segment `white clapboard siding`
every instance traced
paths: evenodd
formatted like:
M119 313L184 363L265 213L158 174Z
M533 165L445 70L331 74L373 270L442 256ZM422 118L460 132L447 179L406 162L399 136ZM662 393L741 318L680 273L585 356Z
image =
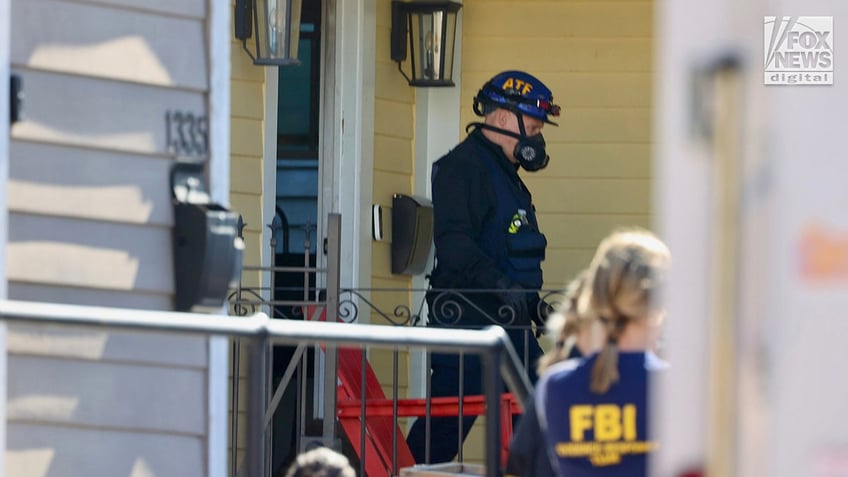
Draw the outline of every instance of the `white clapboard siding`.
M169 179L171 161L135 155L64 147L19 141L11 143L11 156L15 158L10 165L8 191L9 209L16 211L139 224L173 225L173 215Z
M54 0L14 0L12 4L12 37L18 40L12 42L11 56L13 64L39 69L151 84L204 90L208 87L205 45L205 27L202 19L177 18L160 15L141 14L136 11Z
M101 427L105 426L154 432L202 435L205 431L205 406L186 406L185 403L200 403L205 400L205 370L170 367L155 367L96 361L57 360L48 358L12 355L8 362L7 418L13 421L41 422L86 427Z
M107 223L58 217L40 216L11 212L9 218L9 240L7 256L7 273L10 281L15 281L122 290L145 290L155 292L169 292L173 290L172 238L170 228Z
M188 435L169 435L133 432L116 429L92 429L42 425L30 423L11 423L8 427L6 462L6 475L10 477L96 477L199 477L209 475L205 468L204 443L200 437Z
M19 69L26 91L26 116L24 121L15 125L12 131L12 138L41 142L138 153L167 155L165 118L167 111L176 110L189 112L198 115L206 115L205 94L174 89L30 70Z
M26 301L67 304L136 309L141 310L168 310L173 309L173 298L170 293L158 292L148 292L117 290L109 290L85 288L72 288L63 286L28 283L14 283L9 283L9 295L17 300Z
M8 274L10 299L150 310L173 310L174 286L172 233L174 224L169 175L174 156L168 145L167 113L189 114L217 124L209 115L210 97L224 93L209 78L230 55L209 50L210 37L217 35L221 25L211 32L211 17L228 16L231 6L227 0L11 0L11 67L22 77L26 99L24 119L11 129L8 193L9 233L3 261ZM223 441L226 388L218 382L226 378L225 353L210 353L211 338L74 327L15 325L8 331L7 441L3 474L7 476L45 477L86 476L179 477L224 476L224 467L214 455L225 452Z
M208 15L208 4L211 0L146 0L142 1L136 0L71 0L75 3L83 3L116 8L123 8L131 11L158 14L165 14L166 16L181 17L200 18L205 19Z
M199 369L205 368L208 362L208 345L204 338L147 333L107 332L101 329L83 329L53 326L49 327L17 325L10 329L7 338L7 348L10 353L29 356L54 357L77 360L102 360L117 363L159 365L170 365L184 368Z

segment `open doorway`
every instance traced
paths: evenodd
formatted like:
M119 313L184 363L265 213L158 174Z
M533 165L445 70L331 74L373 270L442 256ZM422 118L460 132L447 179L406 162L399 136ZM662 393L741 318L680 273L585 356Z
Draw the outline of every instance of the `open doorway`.
M285 267L314 267L316 263L316 225L318 220L319 170L319 131L321 52L321 0L304 0L302 4L298 57L301 65L279 67L278 82L275 208L280 227L275 253L275 265ZM313 352L308 351L306 365L301 367L293 383L287 388L274 416L272 447L272 475L279 475L293 460L297 453L298 434L303 435L311 423L304 419L304 415L311 416L312 391L314 387ZM277 271L274 278L274 301L297 301L315 297L315 273ZM275 390L294 354L294 348L278 346L273 351L273 385ZM275 306L274 318L304 319L297 307Z
M277 253L303 254L305 242L311 254L316 252L315 228L318 218L319 138L321 27L321 0L304 0L302 8L298 55L301 65L280 67L278 77L277 139L277 170L276 203L278 213L284 213L283 222L288 228L288 243L278 242Z

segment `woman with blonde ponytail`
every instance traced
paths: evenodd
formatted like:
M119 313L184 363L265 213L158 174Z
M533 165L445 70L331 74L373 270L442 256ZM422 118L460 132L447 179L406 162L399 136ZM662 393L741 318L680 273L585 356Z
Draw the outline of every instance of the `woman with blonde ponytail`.
M647 419L649 380L653 373L664 368L665 364L653 354L664 315L657 297L671 257L666 245L650 232L639 230L615 232L602 241L589 268L586 284L578 302L584 316L593 316L595 344L600 351L579 361L567 360L550 366L537 385L535 397L535 407L549 457L556 474L570 477L611 476L644 477L646 473L648 455L658 446L650 438Z

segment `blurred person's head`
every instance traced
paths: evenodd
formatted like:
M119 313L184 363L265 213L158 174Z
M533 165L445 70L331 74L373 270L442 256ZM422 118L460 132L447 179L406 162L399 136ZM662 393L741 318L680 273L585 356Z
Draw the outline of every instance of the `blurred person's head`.
M586 311L580 309L580 297L585 292L588 275L588 270L582 270L566 287L564 302L547 318L546 327L549 335L555 337L554 348L539 359L537 371L540 376L549 366L566 359L577 358L587 355L592 352L591 335L591 329L592 319Z
M591 391L604 394L614 382L618 382L618 351L631 352L654 350L664 315L657 296L670 261L670 253L666 245L653 234L643 230L628 230L614 233L601 242L591 264L585 297L587 304L587 311L597 318L601 338L600 353L592 371Z
M324 447L318 447L318 448L299 454L294 462L289 468L284 477L356 477L356 473L345 456L331 449Z

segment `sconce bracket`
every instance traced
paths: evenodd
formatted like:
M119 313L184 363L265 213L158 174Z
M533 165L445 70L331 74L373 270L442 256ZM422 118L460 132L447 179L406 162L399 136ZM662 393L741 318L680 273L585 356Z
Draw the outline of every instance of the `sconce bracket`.
M391 60L398 62L404 62L407 58L408 27L407 14L404 2L392 0L391 11L392 18L391 27Z
M252 2L247 0L236 0L234 7L234 37L244 42L252 36Z

